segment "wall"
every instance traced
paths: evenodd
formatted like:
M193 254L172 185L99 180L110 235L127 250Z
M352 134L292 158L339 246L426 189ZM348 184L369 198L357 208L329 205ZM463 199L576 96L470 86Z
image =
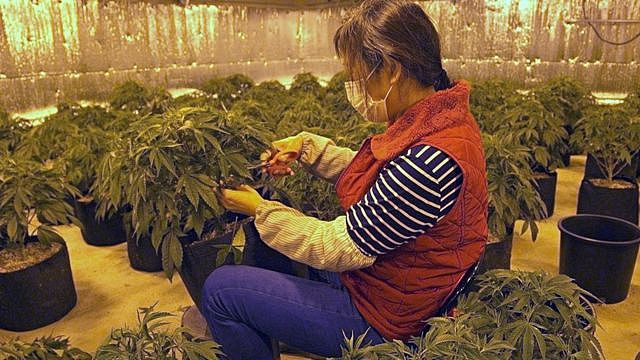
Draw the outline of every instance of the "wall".
M0 107L13 111L53 104L61 98L103 100L116 83L129 79L167 87L195 87L213 76L243 71L258 80L274 78L285 79L298 72L310 71L327 78L341 68L333 54L332 35L345 12L344 8L332 7L306 10L229 5L213 5L213 1L198 1L185 8L176 1L33 0L0 0ZM606 91L624 91L634 82L640 81L640 40L626 46L616 47L602 43L585 24L569 24L564 21L581 17L581 0L443 0L421 2L438 25L442 35L447 68L453 77L479 78L505 76L528 85L559 74L574 75L596 89ZM640 0L588 0L590 16L613 19L640 19ZM604 24L600 27L610 39L625 39L640 30L640 24L611 25Z

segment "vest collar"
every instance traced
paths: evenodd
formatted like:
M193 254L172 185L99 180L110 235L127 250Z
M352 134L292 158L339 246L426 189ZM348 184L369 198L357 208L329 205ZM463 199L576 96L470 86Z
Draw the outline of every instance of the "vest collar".
M452 88L440 91L422 100L409 109L392 124L387 129L383 134L374 135L371 139L371 149L374 156L377 160L386 161L393 159L421 138L464 122L469 111L469 101L470 85L465 81L458 81Z

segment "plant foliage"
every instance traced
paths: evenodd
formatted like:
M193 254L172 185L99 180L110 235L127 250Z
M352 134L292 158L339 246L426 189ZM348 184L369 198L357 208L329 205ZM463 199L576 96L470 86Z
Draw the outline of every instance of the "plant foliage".
M637 155L640 148L640 121L627 106L621 105L612 106L594 105L587 109L583 118L577 122L575 132L572 136L571 141L593 155L599 168L609 181L613 180L623 169L631 163L633 157Z
M176 359L191 360L217 360L222 354L219 345L212 341L195 339L188 328L180 327L168 331L169 318L174 317L172 313L155 311L155 305L148 308L139 308L137 316L138 325L134 328L125 327L112 330L110 336L96 351L95 360L172 360Z
M29 236L36 236L40 242L46 244L54 241L59 242L63 241L53 228L47 225L34 225L34 219L37 212L49 223L68 223L74 221L72 207L63 200L67 194L77 194L77 189L67 184L60 168L18 157L3 156L0 160L0 249L22 247Z
M150 235L154 247L162 252L164 271L170 279L175 269L182 265L182 249L180 239L193 230L200 238L206 222L212 223L213 228L221 232L225 230L224 211L215 194L220 185L220 181L231 177L252 181L252 175L247 169L250 159L258 159L260 153L269 146L261 131L245 123L230 120L224 112L197 108L183 108L143 119L112 143L110 153L103 160L97 174L96 191L101 201L97 212L103 216L107 211L131 207L132 225L137 236Z
M25 342L17 338L4 341L0 341L0 360L92 360L92 355L77 348L71 347L68 338L60 336L38 337L30 343Z
M564 275L554 276L541 271L533 272L493 270L478 277L474 285L479 289L462 296L458 304L459 314L454 317L434 317L427 322L428 328L424 334L413 338L408 342L395 341L373 346L364 343L365 336L345 338L341 359L427 360L444 359L462 360L479 359L493 360L504 359L602 359L602 349L594 333L597 321L589 303L583 295L589 295Z
M163 89L158 87L150 88L146 88L134 81L127 81L115 87L110 96L109 105L116 110L125 110L142 114L152 113L156 114L165 111L171 105L172 101L170 94Z
M497 132L505 131L514 134L522 144L532 152L530 167L534 169L538 169L549 172L563 166L562 156L568 151L568 134L562 123L561 119L551 112L547 110L535 96L516 93L506 100L504 114L505 127Z
M535 219L543 218L546 211L545 205L535 188L533 174L530 164L532 160L528 148L520 143L513 135L504 133L495 135L483 134L483 142L485 154L489 196L489 217L488 221L490 234L502 239L509 234L518 218L524 221L522 233L531 228L533 240L537 239L538 229Z

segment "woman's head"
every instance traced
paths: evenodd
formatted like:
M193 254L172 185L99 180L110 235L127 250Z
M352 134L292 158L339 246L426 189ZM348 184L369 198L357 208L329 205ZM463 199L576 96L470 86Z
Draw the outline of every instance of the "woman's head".
M350 15L338 29L334 37L334 43L337 54L344 64L346 72L354 79L368 79L366 83L366 91L374 100L384 99L391 87L396 89L389 94L389 116L393 115L391 107L398 98L400 93L406 94L414 90L434 89L439 90L449 88L451 84L443 68L439 35L434 25L421 7L414 2L406 0L364 0Z

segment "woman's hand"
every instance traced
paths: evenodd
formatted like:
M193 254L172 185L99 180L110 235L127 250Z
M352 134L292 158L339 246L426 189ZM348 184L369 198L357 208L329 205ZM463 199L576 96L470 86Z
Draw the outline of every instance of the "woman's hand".
M261 196L255 189L247 185L242 185L236 189L221 189L218 194L218 198L222 204L227 210L249 216L255 216L256 212L256 209L264 199Z
M268 165L265 168L268 173L273 176L280 176L295 175L290 165L299 159L301 152L303 143L303 139L301 135L294 136L279 140L272 143L273 148L262 153L260 159Z

